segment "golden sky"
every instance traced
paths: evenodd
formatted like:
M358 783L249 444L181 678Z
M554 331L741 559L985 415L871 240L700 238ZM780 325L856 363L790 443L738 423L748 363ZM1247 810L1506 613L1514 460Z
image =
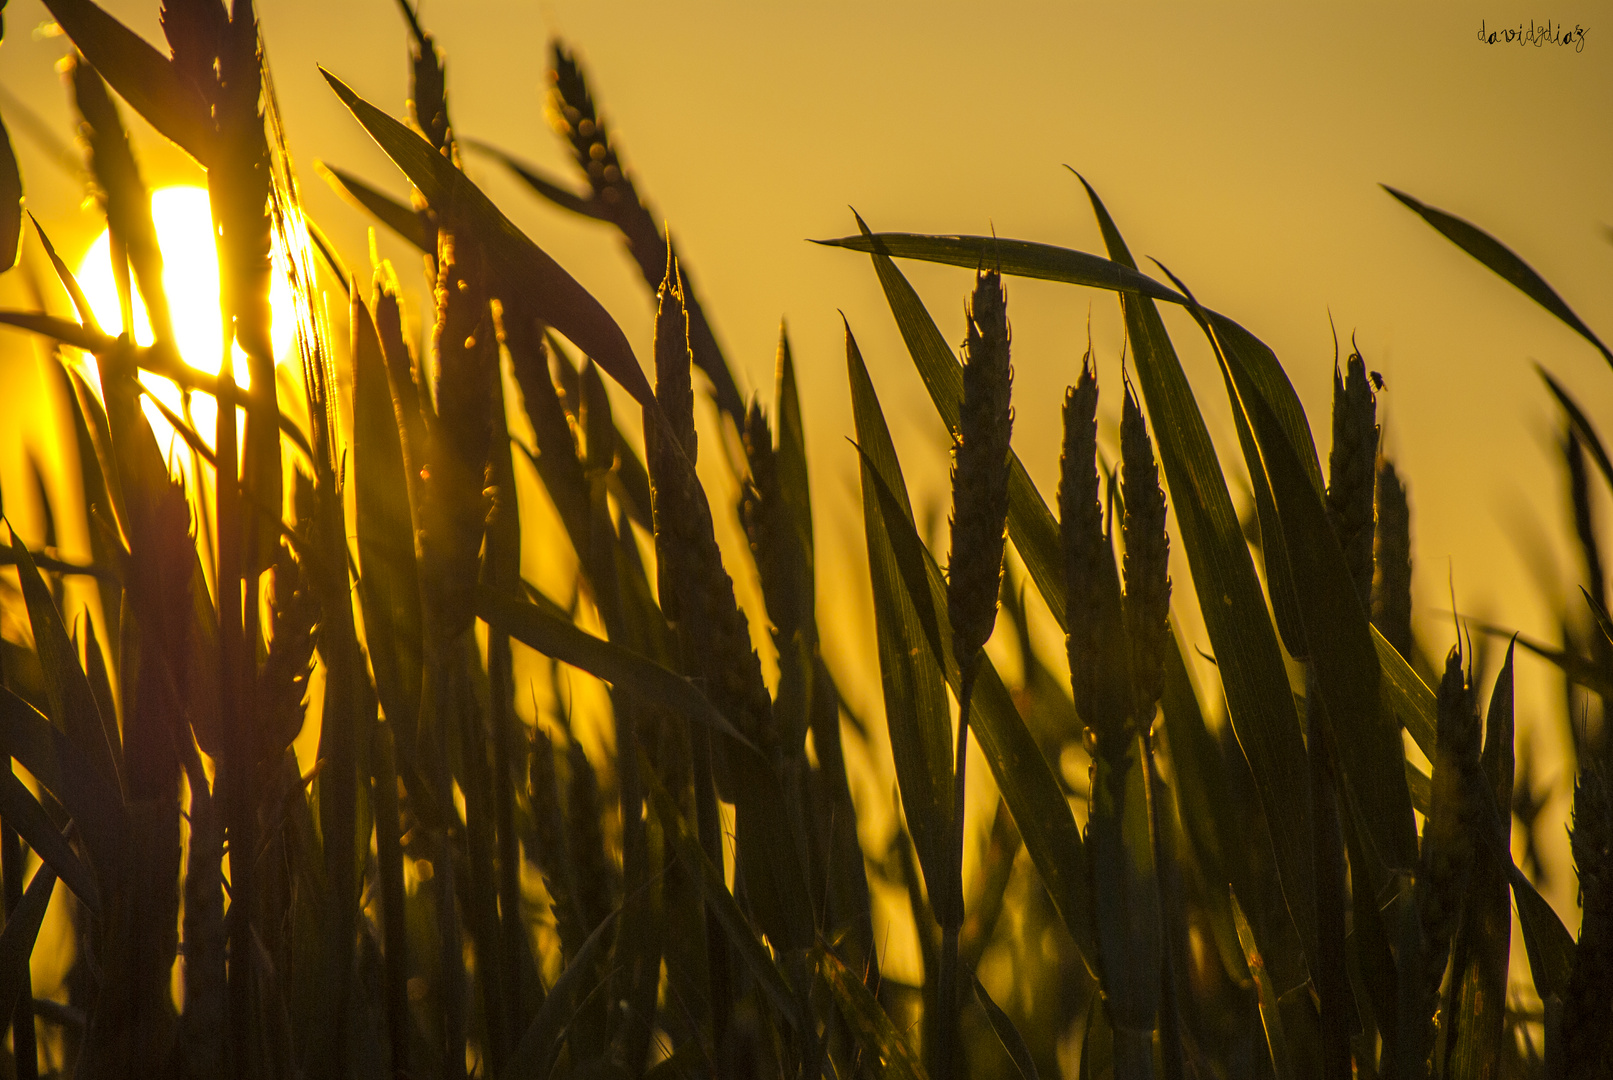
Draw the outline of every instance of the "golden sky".
M1449 573L1461 607L1550 638L1557 593L1543 596L1524 553L1534 536L1566 552L1555 414L1530 362L1548 365L1613 437L1613 373L1587 344L1445 241L1376 186L1386 182L1487 228L1535 266L1603 337L1613 336L1613 3L1588 2L1264 4L610 2L426 0L422 16L447 53L451 112L460 136L491 141L565 176L569 162L540 112L549 33L576 45L630 170L676 235L722 341L748 389L768 389L779 317L789 320L811 442L824 593L862 576L840 317L845 312L868 358L921 504L943 499L945 444L864 257L803 242L853 232L852 205L877 229L998 234L1097 250L1102 246L1069 163L1096 185L1138 255L1160 258L1208 304L1240 320L1274 348L1315 418L1326 417L1332 358L1328 311L1389 384L1379 401L1389 446L1411 484L1424 641L1443 651ZM365 264L365 223L311 173L313 159L329 160L401 195L406 187L316 74L320 63L387 110L401 114L407 85L404 27L391 0L264 0L259 13L308 208L357 267ZM1089 309L1103 368L1108 435L1117 412L1119 325L1113 296L1017 280L1008 285L1016 362L1016 447L1049 497L1056 477L1058 405L1084 344ZM482 158L468 166L500 205L606 303L648 357L649 300L611 234L541 205ZM67 101L53 68L66 43L34 30L48 18L37 0L12 0L0 83L61 135L71 130ZM33 211L76 258L101 225L7 104ZM1218 377L1192 323L1166 316L1228 465L1237 460ZM966 271L905 266L948 337L961 338ZM1480 44L1477 32L1536 19L1586 27L1584 50ZM140 126L136 142L152 184L199 179L181 157ZM105 6L158 41L156 0L118 0ZM21 338L5 335L0 380L33 378ZM1544 705L1552 686L1538 665L1520 676ZM408 285L417 262L383 236ZM19 465L8 448L0 479L15 484ZM23 305L16 283L3 280L0 302Z

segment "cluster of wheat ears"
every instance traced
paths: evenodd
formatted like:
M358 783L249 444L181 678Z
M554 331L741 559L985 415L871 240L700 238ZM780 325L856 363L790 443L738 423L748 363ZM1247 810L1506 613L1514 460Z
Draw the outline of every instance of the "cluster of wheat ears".
M333 168L326 177L358 207L420 249L430 284L430 347L412 347L390 265L361 281L300 209L250 0L166 0L164 53L86 0L45 0L75 48L69 79L126 315L137 291L151 317L152 344L103 332L73 274L38 232L78 318L9 310L0 320L38 335L76 438L59 448L90 526L88 559L9 531L0 593L27 639L0 654L0 852L4 883L0 1010L12 1032L3 1075L105 1077L1037 1077L1604 1077L1613 1064L1613 802L1601 725L1579 724L1571 835L1583 916L1577 941L1511 856L1512 817L1533 807L1532 783L1515 784L1512 648L1485 696L1462 642L1431 666L1412 640L1407 492L1381 450L1366 362L1353 352L1337 371L1325 472L1306 416L1276 356L1238 323L1142 271L1090 185L1106 255L991 237L861 233L829 243L868 256L926 390L954 437L950 542L944 566L920 533L881 407L849 325L845 337L885 725L873 729L849 711L820 652L813 521L795 366L781 337L771 409L745 403L674 249L626 171L572 55L553 46L549 113L587 186L554 179L500 154L538 195L619 232L656 298L652 385L614 318L486 197L463 171L439 49L404 0L413 42L409 119L395 119L328 74L329 85L410 182L406 203ZM1066 282L1118 296L1128 340L1117 457L1100 450L1092 350L1067 396L1056 517L1013 453L1006 275ZM221 324L251 377L201 372L177 352L146 188L110 90L205 167L223 288ZM1613 673L1586 458L1613 485L1613 465L1579 407L1548 377L1566 415L1565 452L1595 621L1547 654L1593 720ZM1159 312L1162 302L1189 312L1219 364L1255 508L1245 523ZM609 684L603 749L587 753L563 708L530 716L517 648ZM1395 192L1430 224L1611 354L1531 269L1480 230ZM905 257L975 270L960 360L897 266ZM866 849L847 762L888 737L899 811L886 848ZM572 593L556 601L522 579L522 551L541 542L515 495L518 472L537 475L562 529L539 555L576 563ZM715 531L725 514L742 524L778 661L767 678ZM741 499L714 506L696 474L696 367L709 383ZM54 892L66 913L71 966L60 988L34 987L29 964ZM922 980L882 972L881 897L906 896ZM268 295L277 274L296 296L298 371L277 376ZM1193 684L1171 602L1197 603L1218 685ZM188 405L162 409L186 468L153 435L141 373L175 380ZM0 159L0 240L13 263L22 226L15 163ZM1066 634L1068 671L1032 648L1026 604L1042 604ZM970 741L999 795L989 820L964 824ZM995 632L1013 632L1022 664L1011 686L983 648ZM351 340L331 342L320 290L346 291ZM318 694L317 766L304 776L292 747ZM1185 551L1195 597L1171 592L1171 545ZM216 399L216 430L196 431L190 396ZM1508 977L1515 909L1529 968ZM642 410L613 413L608 378ZM1010 541L1023 577L1004 579Z

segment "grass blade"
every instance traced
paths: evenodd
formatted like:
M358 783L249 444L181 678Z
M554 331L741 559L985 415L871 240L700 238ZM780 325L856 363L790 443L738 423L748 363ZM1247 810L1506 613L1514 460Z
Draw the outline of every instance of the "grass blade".
M1397 868L1409 869L1417 863L1415 823L1405 777L1404 754L1394 716L1379 707L1380 669L1367 614L1353 585L1339 540L1330 523L1317 485L1310 481L1302 447L1293 442L1256 375L1258 353L1276 362L1253 337L1225 320L1210 316L1237 394L1231 405L1246 410L1272 488L1307 645L1345 779L1351 787L1382 856Z
M379 338L370 314L355 285L349 316L352 328L353 408L352 468L356 510L355 526L360 564L359 591L376 690L388 721L401 726L418 718L423 659L420 592L416 568L410 503L401 440Z
M831 952L822 946L813 949L812 958L819 975L825 982L841 1014L866 1053L864 1065L870 1074L883 1080L925 1080L926 1073L912 1047L895 1027L890 1018L863 982Z
M596 361L642 404L651 405L654 395L623 332L606 310L548 255L515 227L469 179L414 131L361 98L328 72L324 75L341 100L436 209L471 226L485 248L493 278L506 293L507 302L523 298L537 306L537 314Z
M55 796L80 829L94 864L109 858L116 866L129 830L128 816L117 788L100 776L78 746L28 703L8 689L0 685L0 752L13 758L33 775L40 785Z
M1050 896L1090 968L1096 967L1091 922L1094 905L1085 846L1062 789L989 658L981 657L973 691L970 726ZM875 504L879 527L885 532L913 618L921 623L921 632L909 632L908 650L927 646L955 695L961 691L961 671L950 651L951 631L946 619L945 586L940 568L917 535L905 501L883 482L883 470L870 465L865 457L865 469L873 475L873 486L882 497ZM938 866L942 874L950 873L944 854ZM931 612L934 626L924 625L923 611Z
M977 976L972 976L974 996L984 1012L993 1031L1023 1080L1039 1080L1039 1075L1028 1046L1006 1013L997 1005Z
M209 165L214 147L214 126L206 103L198 92L157 49L90 0L46 0L47 9L77 47L111 85L146 121L204 165Z
M344 171L317 161L314 167L331 187L349 203L371 215L423 252L435 255L435 247L418 214L400 202L366 184Z
M16 1004L25 987L29 985L29 961L57 879L55 871L47 864L41 866L29 883L16 909L11 913L0 936L0 1016L12 1017Z
M13 533L13 545L18 574L44 676L52 720L80 749L93 764L102 779L121 789L118 765L93 693L49 590L24 546Z
M0 324L10 325L57 341L96 355L104 354L114 346L114 340L98 331L61 318L41 313L14 311L0 311Z
M0 817L23 838L47 866L51 867L87 908L98 917L100 912L100 898L94 875L75 853L66 839L59 833L44 809L8 767L0 773Z
M944 845L952 810L952 760L951 725L942 665L936 658L944 649L932 597L926 583L915 588L902 582L903 565L894 552L890 531L902 512L886 513L881 506L881 491L905 504L905 485L883 415L856 342L848 326L846 339L848 371L861 458L863 516L873 590L880 664L891 747L908 828L928 883L944 882L948 862ZM925 619L917 606L922 603L929 618Z
M1575 941L1557 914L1515 865L1509 870L1509 878L1536 990L1542 1000L1566 994L1575 954Z
M1254 938L1253 932L1234 893L1231 898L1232 911L1238 936L1245 952L1247 966L1254 978L1260 1014L1265 1030L1270 1060L1277 1080L1293 1080L1294 1074L1290 1051L1283 1023L1281 1005Z
M719 712L692 683L664 667L615 644L587 633L572 623L536 605L503 597L487 586L478 586L476 594L476 614L493 628L520 641L534 649L587 672L647 702L668 706L729 736L741 745L755 750L733 724Z
M1567 305L1539 274L1507 247L1488 233L1464 220L1427 205L1407 194L1386 185L1380 186L1458 246L1550 312L1592 344L1613 366L1613 353Z
M1175 303L1186 303L1184 296L1130 267L1087 253L1040 243L986 236L865 233L859 236L816 242L892 258L911 258L974 269L984 265L997 266L1003 274L1064 282L1131 293Z
M593 930L551 989L542 1007L522 1035L504 1069L498 1074L499 1080L516 1080L527 1077L548 1078L559 1052L561 1041L573 1017L574 1003L586 979L598 972L599 962L607 956L612 937L610 932L616 916L613 912Z

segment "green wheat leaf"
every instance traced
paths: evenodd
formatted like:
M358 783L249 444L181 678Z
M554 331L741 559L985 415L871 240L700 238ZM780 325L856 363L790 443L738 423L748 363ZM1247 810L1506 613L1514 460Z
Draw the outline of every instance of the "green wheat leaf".
M1386 185L1380 186L1470 255L1513 285L1586 339L1613 365L1613 353L1568 306L1539 274L1507 247L1488 233L1464 220L1427 205L1407 194Z
M341 100L446 221L467 223L485 246L496 288L512 291L502 298L513 302L518 297L532 305L537 314L596 361L638 401L650 408L655 397L621 328L592 295L505 217L479 189L420 135L361 98L338 79L320 69Z

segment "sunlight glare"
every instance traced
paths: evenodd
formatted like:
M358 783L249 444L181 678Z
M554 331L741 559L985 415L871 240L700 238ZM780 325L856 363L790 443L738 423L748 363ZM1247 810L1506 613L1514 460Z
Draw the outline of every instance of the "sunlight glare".
M151 196L153 222L164 261L163 282L170 303L179 353L190 366L214 375L221 369L221 329L219 272L207 189L186 185L156 189ZM77 270L78 279L102 327L114 336L123 330L119 300L111 262L109 233L104 230L90 247ZM271 340L277 360L289 355L293 345L295 314L290 288L282 275L274 274L271 286ZM147 312L136 288L134 299L135 340L143 346L153 341ZM245 355L237 344L232 351L237 384L248 387Z

